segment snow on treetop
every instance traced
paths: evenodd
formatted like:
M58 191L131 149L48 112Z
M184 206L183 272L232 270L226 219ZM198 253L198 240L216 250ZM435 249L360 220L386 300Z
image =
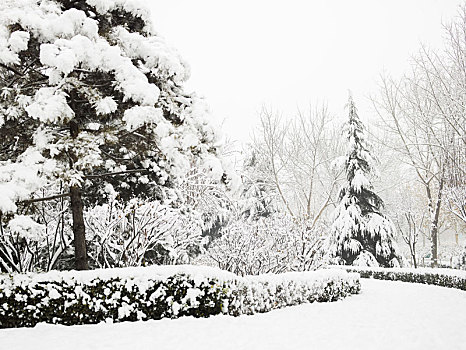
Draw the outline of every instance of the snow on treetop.
M149 83L142 71L134 66L131 60L143 59L145 63L142 70L146 69L162 78L171 77L178 85L189 77L189 68L174 49L168 46L160 36L145 37L138 33L131 33L122 27L116 27L109 36L118 42L118 46L112 46L99 35L99 28L96 20L87 16L85 12L74 8L62 12L57 2L47 1L26 0L19 2L7 2L0 11L0 64L19 64L18 53L26 49L31 34L42 43L40 50L40 59L43 64L53 69L48 72L52 85L60 84L61 79L57 78L56 71L65 76L78 67L95 71L114 72L120 88L127 98L146 105L152 105L157 102L160 92L157 86ZM150 13L141 2L121 0L88 0L88 4L96 7L100 14L119 8L123 9L142 19L150 25ZM9 26L19 24L25 31L15 31L11 33Z
M110 12L119 8L124 10L132 14L137 17L139 17L145 21L145 22L150 24L150 9L146 6L145 1L139 0L86 0L87 3L95 8L99 14L104 14ZM145 30L149 30L151 28L150 26Z
M138 0L85 0L86 3L95 8L98 14L104 14L118 9L122 9L125 11L130 13L146 22L146 27L145 29L148 33L153 31L150 19L150 11L144 1ZM0 11L13 8L30 9L34 7L39 6L44 9L51 12L60 12L56 2L49 0L3 0L0 4Z
M131 33L122 27L118 27L113 33L114 39L118 41L126 55L132 59L137 58L144 58L144 68L159 76L166 77L173 77L174 81L179 84L185 81L189 78L189 71L188 64L182 60L175 50L168 46L162 38L158 36L145 37L138 33Z

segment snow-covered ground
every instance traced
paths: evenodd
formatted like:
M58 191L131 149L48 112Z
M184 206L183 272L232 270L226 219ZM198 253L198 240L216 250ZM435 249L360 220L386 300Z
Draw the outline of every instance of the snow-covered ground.
M42 324L32 329L12 329L0 330L0 348L9 350L44 349L48 350L129 349L223 349L251 349L255 350L290 349L296 350L303 349L379 349L466 349L466 292L442 287L397 282L362 279L362 293L334 303L306 304L257 315L240 317L218 316L205 319L183 318L171 320L66 327Z

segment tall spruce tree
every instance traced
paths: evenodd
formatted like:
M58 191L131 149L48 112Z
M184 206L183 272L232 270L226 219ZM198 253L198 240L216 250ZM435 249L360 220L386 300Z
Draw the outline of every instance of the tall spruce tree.
M351 96L348 102L349 118L344 129L348 143L347 151L344 161L346 180L339 193L339 202L335 212L335 217L332 227L329 241L331 254L335 262L339 264L365 266L381 266L386 267L399 265L401 259L397 251L397 246L393 236L394 232L394 226L390 220L382 214L383 201L374 191L369 177L373 169L372 165L373 159L370 153L369 146L365 139L365 128L358 116L356 108Z
M161 198L169 187L173 189L194 162L222 177L221 165L217 156L218 138L207 118L205 104L193 95L185 94L182 85L189 75L189 68L152 28L149 12L138 1L120 0L4 0L0 6L0 220L11 220L20 210L22 214L30 214L30 204L37 201L62 197L70 197L77 269L88 269L83 207L101 201L105 191L116 191L121 200L137 197ZM40 198L38 190L49 188L48 198ZM61 193L55 193L60 188L66 189Z

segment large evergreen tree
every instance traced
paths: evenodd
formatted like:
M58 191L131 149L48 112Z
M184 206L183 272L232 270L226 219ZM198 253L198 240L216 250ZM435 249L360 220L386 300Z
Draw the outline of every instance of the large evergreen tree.
M70 197L73 222L76 268L87 269L86 242L83 207L100 201L105 191L116 191L122 201L135 196L156 199L165 196L166 188L174 188L195 161L222 178L221 166L217 157L218 139L206 116L206 108L201 100L184 92L182 86L189 75L188 68L175 51L165 44L152 27L149 13L139 2L123 0L23 0L19 1L2 1L0 8L0 215L4 222L16 219L16 226L32 226L31 222L14 213L30 214L30 208L26 205L40 200L63 197ZM50 191L46 198L39 198L37 190L46 188Z
M365 128L358 116L354 102L350 96L348 104L349 117L344 130L348 144L348 148L344 160L344 166L346 178L339 194L339 202L335 212L335 219L331 228L330 243L331 253L338 264L366 266L399 266L400 257L397 251L397 246L393 237L394 227L390 220L382 214L383 201L374 191L369 177L373 169L372 164L373 158L370 153L369 146L365 139Z

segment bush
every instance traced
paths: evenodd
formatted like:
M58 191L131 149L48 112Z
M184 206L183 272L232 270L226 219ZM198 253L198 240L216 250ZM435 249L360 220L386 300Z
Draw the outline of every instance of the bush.
M185 316L205 317L222 313L231 315L252 314L258 312L265 312L285 306L317 301L332 301L360 291L359 275L339 270L328 270L312 272L241 277L215 268L187 266L157 266L142 268L132 268L84 271L51 272L43 274L12 274L0 276L0 328L29 326L33 326L40 322L68 325L91 324L107 321L133 321Z
M464 271L449 269L430 269L426 268L418 269L394 268L371 268L347 266L342 268L349 272L358 272L362 278L371 278L385 280L389 280L416 283L428 284L458 289L466 291L466 274Z
M322 258L323 252L322 247L324 230L318 225L313 224L312 220L299 220L283 214L275 213L265 217L261 217L256 220L250 221L240 217L230 221L221 228L220 237L210 243L205 254L198 256L196 260L199 264L213 266L229 271L242 276L249 275L257 275L267 273L282 273L292 271L311 271L322 267Z

